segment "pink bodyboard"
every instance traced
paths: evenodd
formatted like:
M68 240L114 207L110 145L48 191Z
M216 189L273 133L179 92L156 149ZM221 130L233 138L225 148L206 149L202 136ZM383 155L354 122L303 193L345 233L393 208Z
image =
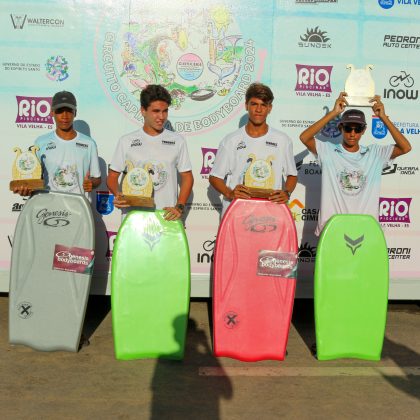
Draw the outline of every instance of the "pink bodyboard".
M295 223L286 204L276 204L263 199L237 200L232 202L222 220L218 232L215 251L213 294L213 326L214 352L215 356L224 356L245 361L272 360L283 360L285 355L293 307L296 283L296 266L298 247Z

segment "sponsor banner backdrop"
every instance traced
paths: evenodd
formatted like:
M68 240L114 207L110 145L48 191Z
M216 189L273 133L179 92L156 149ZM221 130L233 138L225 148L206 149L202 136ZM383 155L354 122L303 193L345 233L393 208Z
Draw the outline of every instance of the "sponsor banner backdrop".
M75 128L94 138L98 146L104 182L90 197L95 218L96 234L95 264L92 288L95 293L110 293L108 281L114 241L122 219L105 184L107 168L119 137L140 127L139 96L142 89L153 82L166 86L174 99L169 116L170 127L186 137L192 162L195 181L193 195L188 202L185 223L191 252L192 296L210 296L212 260L221 208L221 197L209 186L208 179L221 138L246 123L243 95L251 82L261 81L271 86L275 99L268 123L292 137L299 180L289 205L296 223L300 244L297 260L298 296L312 296L314 263L316 256L317 239L313 233L318 219L321 170L315 159L299 142L299 133L331 109L349 74L348 63L359 69L371 63L377 93L383 97L387 113L412 144L413 152L398 159L383 170L380 210L380 221L388 242L391 276L397 287L407 287L407 298L420 298L420 276L414 260L420 252L419 190L419 160L420 122L417 115L420 80L420 37L415 23L420 14L417 2L386 0L355 1L339 0L274 0L261 2L257 0L227 0L213 1L165 0L148 4L126 0L82 0L74 4L30 0L23 2L3 2L0 29L0 95L3 151L0 155L0 180L4 201L0 213L0 291L7 291L11 249L15 224L26 200L8 192L15 145L25 151L38 136L55 128L50 114L51 98L58 90L71 90L79 100ZM387 130L368 108L363 108L369 125L362 143L390 144L393 140ZM318 138L339 143L341 139L335 120L319 133ZM398 290L399 299L406 292Z

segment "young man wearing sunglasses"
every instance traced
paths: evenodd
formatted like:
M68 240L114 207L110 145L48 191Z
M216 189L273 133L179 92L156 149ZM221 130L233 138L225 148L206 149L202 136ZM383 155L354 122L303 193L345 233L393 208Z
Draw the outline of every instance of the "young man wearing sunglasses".
M394 125L385 113L384 106L378 95L371 100L373 113L379 117L389 131L395 143L391 145L383 145L373 144L365 146L359 144L367 126L364 113L356 109L351 109L343 112L348 104L346 100L346 92L341 92L335 103L333 110L300 134L300 139L307 149L315 155L322 170L321 186L322 184L320 210L315 234L319 235L328 219L335 214L370 214L378 219L380 189L382 169L390 160L407 153L411 150L411 145L405 137ZM341 144L335 144L315 139L315 135L327 124L342 113L341 120L338 126L342 133L343 138Z

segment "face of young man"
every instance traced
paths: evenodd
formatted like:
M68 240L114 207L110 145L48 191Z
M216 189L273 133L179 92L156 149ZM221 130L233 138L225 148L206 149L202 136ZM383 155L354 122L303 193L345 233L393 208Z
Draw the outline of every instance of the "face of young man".
M66 107L63 107L58 109L54 111L52 111L52 115L54 119L56 126L56 128L62 131L69 131L73 130L73 122L76 114L75 111L70 108Z
M166 102L160 100L156 101L153 101L146 110L143 106L141 109L142 116L144 117L144 126L143 128L146 133L153 136L161 133L163 129L164 125L167 120L168 116L168 110L169 106Z
M341 127L341 131L343 136L343 146L346 150L353 151L357 151L359 148L359 142L366 129L366 127L359 124L346 124Z
M252 97L246 104L246 109L248 112L248 117L250 122L254 125L259 126L265 124L269 113L270 113L272 108L272 104L269 104L260 99Z

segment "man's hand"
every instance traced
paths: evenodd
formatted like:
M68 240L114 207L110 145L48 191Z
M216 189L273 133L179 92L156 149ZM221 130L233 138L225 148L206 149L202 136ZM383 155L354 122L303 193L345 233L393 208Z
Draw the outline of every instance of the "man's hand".
M251 195L249 191L248 187L242 184L237 184L233 190L232 190L227 198L231 200L236 199L247 199L251 198Z
M281 204L287 203L289 200L289 195L286 191L280 190L275 190L270 194L268 198L269 200L270 201Z
M33 192L34 191L26 186L21 186L13 189L13 193L18 194L21 196L30 196Z
M385 117L386 117L384 106L385 105L381 102L381 98L379 95L375 95L369 102L373 103L372 104L372 109L375 115L381 119L381 120Z
M88 171L85 176L83 182L83 188L85 192L91 192L93 189L93 184L91 179L90 178L90 172Z
M114 198L114 206L117 208L126 208L130 207L130 206L121 193L117 193Z
M164 216L165 220L172 221L178 220L180 217L181 219L182 211L176 207L164 207L163 210L165 211Z
M348 104L348 103L345 97L347 96L347 93L345 92L340 92L340 94L338 98L336 99L333 110L338 114L341 114L344 110Z

